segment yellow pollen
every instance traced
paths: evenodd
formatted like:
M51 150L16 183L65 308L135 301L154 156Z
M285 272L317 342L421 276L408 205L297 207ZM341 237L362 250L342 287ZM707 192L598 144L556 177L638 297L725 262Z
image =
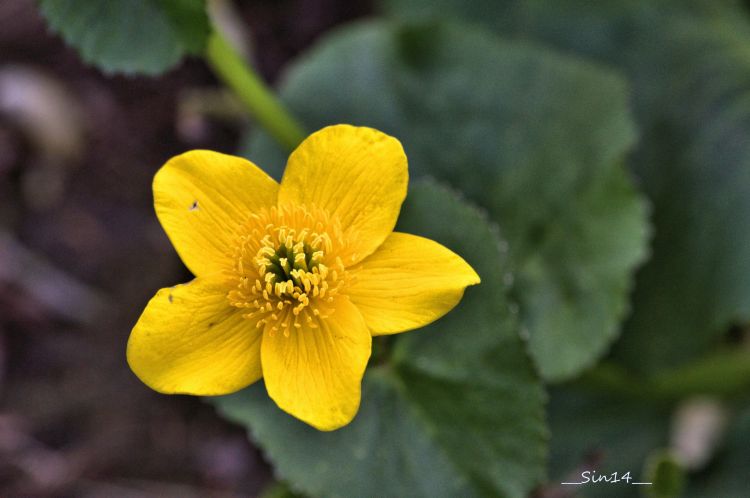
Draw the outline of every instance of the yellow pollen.
M243 226L234 251L235 263L230 277L236 284L227 297L232 306L249 310L244 317L255 322L258 328L264 327L271 336L281 331L286 338L293 332L303 333L302 328L318 328L318 320L325 320L334 310L335 296L341 292L349 278L339 255L345 244L340 223L321 209L302 206L287 206L279 208L275 207L250 216Z

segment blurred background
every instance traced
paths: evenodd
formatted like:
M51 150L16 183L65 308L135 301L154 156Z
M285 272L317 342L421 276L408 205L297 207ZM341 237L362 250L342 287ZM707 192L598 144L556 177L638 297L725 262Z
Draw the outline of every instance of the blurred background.
M269 480L269 469L242 430L225 422L197 398L159 395L142 386L124 362L128 333L155 289L190 279L154 216L151 189L152 175L170 156L194 148L235 151L245 113L223 92L201 60L188 60L161 78L109 76L83 64L77 54L49 31L33 0L2 0L0 12L0 496L175 496L256 496ZM251 30L258 68L268 80L273 82L287 61L332 26L367 13L367 3L338 0L261 0L238 3L242 20Z

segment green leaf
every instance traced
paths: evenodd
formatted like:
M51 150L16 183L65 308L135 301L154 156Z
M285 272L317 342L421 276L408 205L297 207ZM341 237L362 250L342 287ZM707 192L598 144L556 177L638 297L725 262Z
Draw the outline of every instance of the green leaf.
M205 7L205 0L115 0L101 1L79 0L39 0L39 7L51 28L62 35L66 42L76 48L83 60L109 73L140 73L154 75L161 73L177 64L185 54L199 54L203 49L211 29Z
M292 68L280 94L311 130L340 121L371 126L398 137L406 148L412 176L432 175L458 189L487 210L502 227L508 239L517 279L515 291L530 338L530 349L544 377L555 380L572 376L598 359L618 333L633 269L644 257L646 241L646 208L621 167L635 134L627 109L627 91L619 77L602 69L523 44L502 42L486 34L461 27L424 25L400 27L384 24L365 24L336 32ZM256 134L244 154L279 173L285 156L264 134Z
M320 432L281 412L268 397L261 383L234 395L211 399L225 416L249 428L252 438L264 449L280 477L302 493L324 497L375 496L383 497L524 496L543 478L546 432L543 416L544 391L519 338L517 317L510 311L504 280L507 264L498 233L477 210L460 201L455 195L431 182L412 187L401 215L399 230L429 237L451 248L467 260L482 277L482 284L468 289L460 305L447 316L421 330L391 337L391 354L388 363L370 366L364 380L360 412L350 425L333 432Z
M750 69L748 12L737 0L591 2L584 0L488 1L438 0L400 0L387 3L393 15L415 18L442 16L471 20L503 34L545 42L563 50L587 56L621 69L633 84L633 100L643 138L630 164L654 206L655 235L652 260L639 272L633 302L633 314L615 351L618 358L633 369L648 373L685 364L715 347L732 325L750 322L750 195L750 143L745 139L750 133Z
M750 90L750 55L747 50L750 39L750 29L737 29L734 22L706 25L688 19L674 19L666 23L659 36L644 35L635 50L642 54L640 64L650 70L641 76L649 81L649 86L640 88L638 103L645 129L649 131L634 166L655 206L654 258L641 272L634 297L634 312L628 324L626 336L616 351L619 358L634 369L653 371L685 364L714 348L732 324L750 323L750 152Z
M652 20L652 29L657 28L666 16L686 14L698 17L722 16L729 12L737 14L742 5L742 0L635 0L608 2L592 2L588 0L379 0L378 4L385 13L394 18L416 22L427 20L458 19L487 27L502 35L533 37L575 52L591 56L617 52L634 37L631 30L640 22Z
M168 18L176 36L187 54L200 55L206 46L211 29L210 21L207 13L206 0L155 0Z

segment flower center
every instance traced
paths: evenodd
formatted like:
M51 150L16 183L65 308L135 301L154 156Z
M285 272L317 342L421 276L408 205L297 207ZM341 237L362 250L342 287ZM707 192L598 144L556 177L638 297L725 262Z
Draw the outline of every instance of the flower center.
M231 306L248 309L248 313L242 316L256 321L258 327L266 327L271 335L280 330L287 336L294 330L304 327L318 328L318 319L324 319L334 311L335 297L346 283L346 272L340 257L335 254L344 245L340 224L323 210L301 206L286 206L282 208L272 208L251 216L244 226L234 254L235 260L233 276L235 287L227 294Z

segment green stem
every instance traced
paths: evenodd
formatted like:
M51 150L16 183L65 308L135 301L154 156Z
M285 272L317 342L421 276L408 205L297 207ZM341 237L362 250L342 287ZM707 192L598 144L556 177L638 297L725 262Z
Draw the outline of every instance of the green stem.
M208 63L219 78L234 91L256 120L266 131L284 147L292 150L303 140L306 135L302 127L280 102L269 88L219 31L214 30L209 39L205 56Z
M584 385L628 395L653 398L676 399L688 396L704 394L722 396L744 391L750 386L750 353L744 349L717 351L691 364L649 377L634 377L622 368L610 363L603 363L583 375L580 380Z
M734 349L732 350L718 351L690 364L680 368L662 373L653 379L655 389L660 392L671 393L678 395L683 395L695 393L705 393L721 395L728 395L746 390L750 384L750 352L743 349Z

